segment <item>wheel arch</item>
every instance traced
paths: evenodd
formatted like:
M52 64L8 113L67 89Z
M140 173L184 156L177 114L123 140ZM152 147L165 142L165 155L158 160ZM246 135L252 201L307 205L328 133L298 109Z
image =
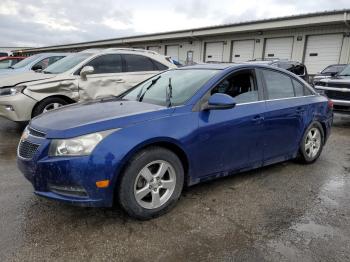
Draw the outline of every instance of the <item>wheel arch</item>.
M75 103L77 102L67 96L63 95L51 95L53 96L48 96L43 99L39 101L37 101L37 102L34 106L31 113L31 117L33 118L33 114L35 110L41 102L45 100L45 99L54 98L59 98L63 99L69 104Z
M184 181L185 181L184 186L188 185L190 181L190 160L184 149L175 140L167 138L161 138L163 139L152 140L146 141L140 144L135 147L126 155L122 161L122 165L118 170L118 174L113 182L113 186L114 196L116 196L121 177L124 171L130 162L133 157L139 152L148 148L155 147L161 147L169 150L176 154L179 158L183 166L184 170L184 176L185 174Z

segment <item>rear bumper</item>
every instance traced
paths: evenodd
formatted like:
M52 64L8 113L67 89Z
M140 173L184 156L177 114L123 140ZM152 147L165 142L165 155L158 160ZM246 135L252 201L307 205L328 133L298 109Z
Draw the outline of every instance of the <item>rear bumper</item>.
M31 119L32 111L37 101L21 93L11 96L6 96L0 97L0 117L3 117L16 122L28 121Z

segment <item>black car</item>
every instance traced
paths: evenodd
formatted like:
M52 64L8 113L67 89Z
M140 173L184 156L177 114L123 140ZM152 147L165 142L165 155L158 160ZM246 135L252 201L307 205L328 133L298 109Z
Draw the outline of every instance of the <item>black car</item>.
M350 114L350 65L348 65L339 73L332 77L320 80L316 82L314 86L317 92L324 93L327 97L333 101L334 107L334 111L340 113Z
M255 63L268 65L273 66L280 68L282 68L291 72L308 82L309 78L306 66L303 64L299 62L279 59L270 59L272 60L266 59L255 59L247 62L248 63Z
M313 84L316 85L317 85L318 81L322 79L329 78L330 78L338 74L339 73L344 70L347 65L348 64L334 64L327 66L327 67L313 77Z

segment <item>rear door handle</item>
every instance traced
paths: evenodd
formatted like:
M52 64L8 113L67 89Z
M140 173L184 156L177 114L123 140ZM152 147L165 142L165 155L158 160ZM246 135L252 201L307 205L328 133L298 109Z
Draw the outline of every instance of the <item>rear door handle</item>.
M124 79L118 79L117 78L116 83L124 83L125 82Z

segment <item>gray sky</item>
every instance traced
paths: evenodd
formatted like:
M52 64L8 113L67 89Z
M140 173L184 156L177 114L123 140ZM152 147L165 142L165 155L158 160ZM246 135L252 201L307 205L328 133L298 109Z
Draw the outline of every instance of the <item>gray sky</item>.
M41 46L97 40L116 37L200 27L260 19L336 9L350 8L350 0L265 0L261 1L243 0L218 0L214 1L204 0L169 0L165 1L157 0L122 0L25 0L0 0L0 46Z

